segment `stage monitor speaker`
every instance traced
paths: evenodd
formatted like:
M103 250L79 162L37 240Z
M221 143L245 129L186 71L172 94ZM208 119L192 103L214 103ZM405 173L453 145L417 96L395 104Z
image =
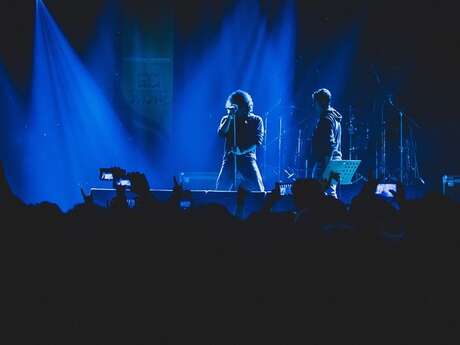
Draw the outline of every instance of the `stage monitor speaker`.
M448 197L453 200L460 202L460 175L444 175L442 178L442 189L443 195Z

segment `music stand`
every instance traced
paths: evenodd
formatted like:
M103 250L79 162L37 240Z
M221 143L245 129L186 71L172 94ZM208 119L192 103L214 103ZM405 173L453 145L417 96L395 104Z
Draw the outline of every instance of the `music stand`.
M357 169L361 162L361 160L330 160L323 174L322 178L325 180L329 180L331 172L338 173L340 177L338 183L342 185L348 185L352 184L352 179Z

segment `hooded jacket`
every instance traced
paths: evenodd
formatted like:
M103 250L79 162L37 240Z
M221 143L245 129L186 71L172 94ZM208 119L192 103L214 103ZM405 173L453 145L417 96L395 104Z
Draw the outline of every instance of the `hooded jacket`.
M312 159L314 163L322 161L327 158L332 159L342 159L341 146L341 124L342 116L338 111L331 107L330 107L320 114L320 118L314 131L312 139Z

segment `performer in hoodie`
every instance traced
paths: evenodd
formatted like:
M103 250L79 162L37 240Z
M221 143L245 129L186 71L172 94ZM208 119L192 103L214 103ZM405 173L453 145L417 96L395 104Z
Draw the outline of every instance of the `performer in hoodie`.
M329 90L323 88L316 91L312 94L313 105L319 116L319 120L313 134L312 141L312 153L311 158L313 166L312 171L312 178L319 179L323 179L322 175L330 160L342 160L341 145L341 121L342 117L340 113L331 107L331 94ZM337 198L336 187L336 182L333 180L326 191L326 195Z

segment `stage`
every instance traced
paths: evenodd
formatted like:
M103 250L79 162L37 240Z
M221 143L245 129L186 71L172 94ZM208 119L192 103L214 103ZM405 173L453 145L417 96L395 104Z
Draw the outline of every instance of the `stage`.
M233 191L197 190L191 190L191 207L197 207L210 204L218 204L226 207L230 212L234 212L236 209L237 192ZM252 213L259 211L262 207L265 199L271 192L248 192L245 203L245 209L244 216L248 216ZM95 204L102 207L107 207L116 193L115 189L97 188L91 188L91 194ZM363 183L354 183L356 184L341 186L339 188L339 199L347 205L350 205L354 197L358 195L363 186ZM287 212L296 210L291 195L285 195L274 205L273 212ZM406 198L409 200L421 198L427 193L426 188L423 186L406 186ZM172 193L172 189L152 189L151 192L155 199L161 202L167 202L171 197ZM129 207L134 207L136 195L130 191L125 191Z

